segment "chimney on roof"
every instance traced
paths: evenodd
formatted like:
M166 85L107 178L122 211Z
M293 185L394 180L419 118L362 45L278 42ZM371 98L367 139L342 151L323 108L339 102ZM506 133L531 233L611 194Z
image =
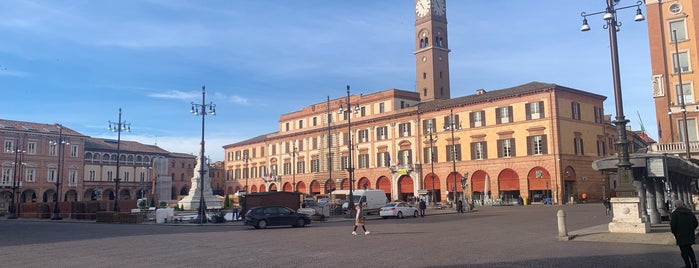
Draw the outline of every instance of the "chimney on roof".
M487 92L486 91L485 89L477 89L476 91L476 95L481 95Z

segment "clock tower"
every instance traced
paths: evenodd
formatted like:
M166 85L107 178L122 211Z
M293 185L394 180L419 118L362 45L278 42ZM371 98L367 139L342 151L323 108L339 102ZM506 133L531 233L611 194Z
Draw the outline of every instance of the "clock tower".
M415 21L415 40L416 50L414 53L416 57L416 89L420 95L420 100L424 102L441 99L450 99L449 65L448 56L449 52L447 31L446 10L445 0L415 0L415 8L416 12Z

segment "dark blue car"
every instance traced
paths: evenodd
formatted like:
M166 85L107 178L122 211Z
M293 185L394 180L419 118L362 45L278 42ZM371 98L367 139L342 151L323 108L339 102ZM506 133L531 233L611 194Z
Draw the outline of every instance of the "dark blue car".
M306 214L298 213L289 208L282 206L264 206L260 207L255 207L247 211L244 218L244 224L247 225L252 226L257 229L264 229L268 226L277 226L290 225L296 227L303 227L311 222L310 218Z

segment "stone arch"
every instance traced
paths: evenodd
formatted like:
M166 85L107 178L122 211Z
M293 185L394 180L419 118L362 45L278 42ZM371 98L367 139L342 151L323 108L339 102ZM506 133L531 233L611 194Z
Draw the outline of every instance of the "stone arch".
M303 193L306 193L311 194L311 193L307 191L306 185L303 181L299 181L296 186L296 191Z
M283 191L288 192L292 192L294 191L293 188L292 184L288 182L285 182L282 187ZM271 188L270 186L270 190L272 190Z
M310 184L310 194L321 194L321 190L320 183L316 180L312 180Z
M408 175L402 175L398 180L398 199L405 201L408 201L413 195L414 197L414 180Z
M187 185L183 185L179 193L179 195L188 195L189 191L189 186Z
M507 168L500 171L498 175L498 182L499 196L502 202L506 204L517 204L518 200L521 195L519 182L520 182L517 172L509 168Z
M377 179L376 188L379 189L383 190L386 194L388 198L388 200L392 200L391 181L388 177L384 176L382 176Z
M529 191L527 198L533 202L545 202L547 197L552 197L551 192L552 184L551 180L551 176L547 169L540 166L531 168L527 175L527 183Z
M249 192L254 193L258 192L257 186L256 185L252 185L250 189L251 191Z
M325 183L325 189L327 193L329 193L334 190L337 190L335 183L332 179L327 179Z
M357 183L357 189L371 189L371 183L368 178L364 177L363 177L359 179ZM366 188L365 186L366 184Z
M428 193L432 199L429 200L432 202L441 202L441 192L440 179L438 175L433 173L429 173L424 177L423 182L423 189L427 189Z
M68 190L63 196L63 201L66 202L77 202L78 200L78 194L76 190L72 189L70 190Z

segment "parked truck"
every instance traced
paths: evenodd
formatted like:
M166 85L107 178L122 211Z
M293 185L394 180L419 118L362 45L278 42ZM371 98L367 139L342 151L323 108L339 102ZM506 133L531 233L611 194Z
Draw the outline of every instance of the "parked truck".
M352 194L352 200L355 205L359 203L364 203L364 210L367 215L373 213L378 214L379 210L388 202L385 192L382 190L355 190ZM350 196L348 194L347 201L342 205L343 210L347 210Z

